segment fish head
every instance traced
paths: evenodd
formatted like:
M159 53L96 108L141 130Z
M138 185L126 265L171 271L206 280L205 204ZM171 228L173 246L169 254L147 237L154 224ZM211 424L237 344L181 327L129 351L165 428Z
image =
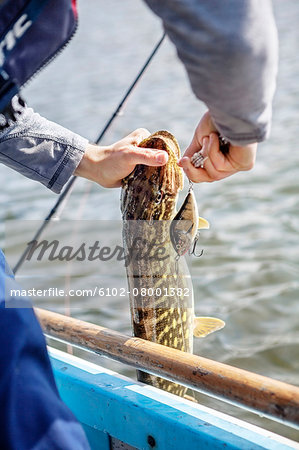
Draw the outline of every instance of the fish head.
M142 141L138 146L142 148L150 148L154 150L165 150L168 154L168 161L164 166L154 167L138 164L130 175L123 179L122 186L121 208L124 220L169 220L174 216L178 192L183 188L183 178L182 171L176 163L180 157L180 151L178 143L172 134L166 131L158 131Z

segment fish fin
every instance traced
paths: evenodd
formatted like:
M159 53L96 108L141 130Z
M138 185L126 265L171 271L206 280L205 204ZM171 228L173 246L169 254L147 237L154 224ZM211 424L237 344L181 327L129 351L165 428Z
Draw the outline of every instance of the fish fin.
M201 217L199 217L198 220L198 229L209 229L210 227L210 226L209 222L205 219Z
M189 401L191 401L195 403L198 403L197 399L193 396L191 395L186 394L182 397L185 399Z
M194 318L194 326L193 333L195 337L200 337L200 338L204 337L213 332L221 329L225 326L225 322L220 319L211 317L198 317Z

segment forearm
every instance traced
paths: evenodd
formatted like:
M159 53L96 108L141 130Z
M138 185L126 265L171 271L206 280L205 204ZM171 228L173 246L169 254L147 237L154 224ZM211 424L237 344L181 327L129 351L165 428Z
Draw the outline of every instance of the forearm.
M246 1L232 0L224 2L219 0L197 0L173 1L145 0L152 9L162 18L166 32L175 45L179 56L186 68L194 92L198 98L206 103L218 131L231 142L236 145L243 145L264 140L268 135L271 121L271 107L275 86L277 67L277 35L270 0L250 0Z
M16 170L28 178L40 182L54 192L59 193L72 174L91 180L105 187L119 187L122 180L135 168L136 164L144 164L152 166L161 166L167 162L168 157L166 152L137 147L139 143L150 134L147 129L138 129L114 144L107 146L89 145L87 140L54 123L47 120L35 113L30 108L26 108L20 118L8 128L0 133L0 162Z
M0 162L19 172L23 175L33 180L40 182L54 192L59 193L65 184L74 172L81 160L88 143L87 140L52 122L47 120L36 113L30 108L26 108L20 118L13 124L0 134Z

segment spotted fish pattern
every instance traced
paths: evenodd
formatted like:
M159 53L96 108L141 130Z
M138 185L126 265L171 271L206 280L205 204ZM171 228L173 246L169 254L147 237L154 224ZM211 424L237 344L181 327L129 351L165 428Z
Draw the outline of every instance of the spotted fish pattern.
M183 186L182 172L177 163L180 153L178 142L168 131L158 131L141 142L140 147L150 148L167 151L169 156L167 164L162 167L151 167L143 165L137 165L132 173L122 181L121 206L123 222L123 242L126 253L130 255L130 261L126 268L128 284L130 295L130 309L134 336L184 351L189 353L193 353L193 331L195 323L192 284L187 265L184 258L179 255L171 239L170 232L172 222L176 214L176 205L179 192ZM176 394L182 396L186 393L186 388L170 381L137 370L138 380ZM187 216L193 225L198 223L197 208L191 208L188 202L187 211L193 212ZM211 331L215 330L215 324L211 323ZM205 328L204 317L200 327ZM180 218L184 216L184 210L180 213Z

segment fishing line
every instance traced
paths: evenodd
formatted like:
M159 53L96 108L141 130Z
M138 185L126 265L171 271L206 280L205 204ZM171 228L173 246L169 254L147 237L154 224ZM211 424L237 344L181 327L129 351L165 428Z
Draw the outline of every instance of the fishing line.
M144 64L131 84L120 102L106 123L95 142L96 146L100 143L108 130L116 118L121 114L125 104L131 94L139 81L145 72L164 40L166 35L164 31L162 36L154 47ZM54 218L58 220L64 209L74 187L77 177L73 175L66 185L63 191L59 196L53 207L45 218L42 224L35 234L31 241L37 241L48 225ZM26 258L29 248L27 247L21 256L13 269L15 275L24 262Z

